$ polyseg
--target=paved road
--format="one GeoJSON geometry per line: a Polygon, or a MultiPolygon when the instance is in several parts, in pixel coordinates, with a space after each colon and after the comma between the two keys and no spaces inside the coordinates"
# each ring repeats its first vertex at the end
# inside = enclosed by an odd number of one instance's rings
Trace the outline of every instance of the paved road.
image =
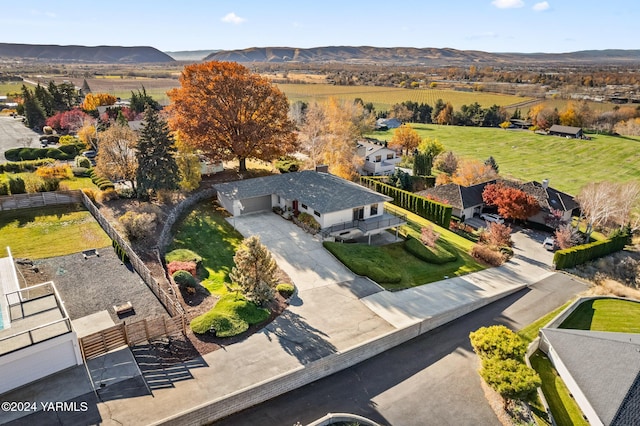
{"type": "Polygon", "coordinates": [[[306,424],[330,412],[350,412],[364,416],[385,425],[499,425],[482,392],[477,371],[477,360],[471,349],[468,339],[469,332],[486,325],[503,324],[517,330],[561,305],[578,293],[586,289],[585,285],[562,274],[555,274],[525,289],[369,360],[341,372],[215,423],[216,426],[225,426],[255,424],[268,425],[292,425],[298,422],[306,424]]]}
{"type": "Polygon", "coordinates": [[[38,134],[24,126],[20,119],[16,119],[11,117],[0,117],[0,163],[5,162],[4,152],[9,149],[12,148],[28,146],[35,147],[39,147],[38,134]]]}

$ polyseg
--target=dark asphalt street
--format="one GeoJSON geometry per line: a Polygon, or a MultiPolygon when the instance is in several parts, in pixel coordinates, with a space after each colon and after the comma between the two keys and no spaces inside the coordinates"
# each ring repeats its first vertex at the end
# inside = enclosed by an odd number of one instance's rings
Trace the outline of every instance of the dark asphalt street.
{"type": "Polygon", "coordinates": [[[500,425],[484,396],[477,371],[478,364],[468,340],[468,334],[482,326],[503,324],[513,329],[518,330],[556,308],[588,288],[584,284],[559,272],[532,286],[362,363],[289,393],[214,423],[215,426],[250,425],[293,425],[297,422],[307,424],[331,412],[348,412],[367,417],[383,425],[419,426],[432,425],[500,425]]]}

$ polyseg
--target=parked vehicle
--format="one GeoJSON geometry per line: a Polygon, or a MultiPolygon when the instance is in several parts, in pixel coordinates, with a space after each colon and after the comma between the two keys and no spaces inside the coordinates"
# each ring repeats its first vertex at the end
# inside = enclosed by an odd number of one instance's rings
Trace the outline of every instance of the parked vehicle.
{"type": "Polygon", "coordinates": [[[557,245],[555,239],[552,237],[546,237],[542,244],[545,249],[549,251],[554,251],[557,247],[557,245]]]}
{"type": "Polygon", "coordinates": [[[500,216],[496,214],[490,213],[484,213],[480,215],[480,218],[486,221],[486,222],[504,224],[504,219],[500,216]]]}

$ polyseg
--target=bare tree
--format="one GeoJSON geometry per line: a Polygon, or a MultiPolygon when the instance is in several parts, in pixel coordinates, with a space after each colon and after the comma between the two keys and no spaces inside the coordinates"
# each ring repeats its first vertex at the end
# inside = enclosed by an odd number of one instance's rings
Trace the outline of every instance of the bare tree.
{"type": "Polygon", "coordinates": [[[632,219],[632,214],[640,202],[640,185],[636,182],[621,183],[601,182],[596,183],[590,183],[582,188],[576,199],[580,205],[582,213],[587,220],[587,240],[595,227],[606,226],[620,226],[621,228],[629,224],[632,219]]]}
{"type": "Polygon", "coordinates": [[[98,173],[107,177],[112,180],[117,180],[122,179],[130,182],[132,189],[136,189],[135,181],[137,168],[137,163],[135,147],[138,139],[136,133],[127,126],[123,126],[114,124],[107,130],[99,134],[99,150],[96,161],[96,169],[98,173]]]}

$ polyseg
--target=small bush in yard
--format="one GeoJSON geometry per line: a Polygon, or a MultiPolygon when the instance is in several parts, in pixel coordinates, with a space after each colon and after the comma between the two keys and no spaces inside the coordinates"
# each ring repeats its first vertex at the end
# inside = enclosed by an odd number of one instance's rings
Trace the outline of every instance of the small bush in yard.
{"type": "Polygon", "coordinates": [[[97,192],[96,196],[96,200],[99,202],[106,202],[118,199],[119,197],[115,189],[111,188],[107,188],[107,189],[97,192]]]}
{"type": "Polygon", "coordinates": [[[196,284],[195,278],[193,276],[190,272],[183,270],[180,270],[173,272],[172,277],[174,281],[181,289],[194,288],[196,284]]]}
{"type": "Polygon", "coordinates": [[[168,274],[172,276],[177,271],[183,270],[189,272],[194,278],[196,275],[196,269],[197,267],[196,262],[191,261],[187,262],[179,261],[174,261],[167,264],[167,268],[168,274]]]}
{"type": "Polygon", "coordinates": [[[187,249],[175,249],[165,255],[165,260],[167,263],[171,263],[175,261],[186,262],[193,262],[197,265],[202,262],[202,257],[195,252],[191,250],[187,249]]]}
{"type": "Polygon", "coordinates": [[[495,251],[486,245],[482,244],[475,244],[472,249],[471,255],[475,258],[484,262],[492,266],[497,266],[501,265],[504,261],[504,256],[499,251],[495,251]]]}
{"type": "Polygon", "coordinates": [[[79,155],[80,156],[76,156],[74,160],[76,168],[77,167],[83,167],[88,169],[91,168],[91,160],[85,156],[79,155]]]}
{"type": "Polygon", "coordinates": [[[123,225],[128,236],[132,239],[142,239],[150,235],[154,230],[156,226],[156,215],[152,213],[138,213],[133,211],[129,211],[121,216],[119,220],[123,225]]]}
{"type": "Polygon", "coordinates": [[[291,296],[294,292],[295,288],[292,284],[286,283],[281,283],[276,286],[276,290],[282,297],[287,298],[291,297],[291,296]]]}
{"type": "Polygon", "coordinates": [[[95,202],[96,200],[96,195],[97,195],[99,191],[93,188],[82,188],[82,192],[92,201],[95,202]]]}

